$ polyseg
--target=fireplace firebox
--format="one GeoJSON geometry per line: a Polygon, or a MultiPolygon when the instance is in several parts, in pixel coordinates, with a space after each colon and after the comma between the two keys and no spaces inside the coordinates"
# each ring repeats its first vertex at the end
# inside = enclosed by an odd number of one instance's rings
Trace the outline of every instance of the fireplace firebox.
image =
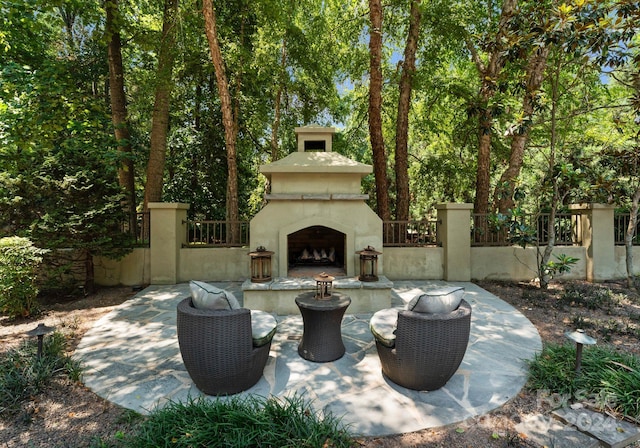
{"type": "Polygon", "coordinates": [[[316,225],[299,230],[287,236],[288,259],[289,269],[302,266],[333,266],[344,269],[345,237],[343,233],[324,226],[316,225]]]}

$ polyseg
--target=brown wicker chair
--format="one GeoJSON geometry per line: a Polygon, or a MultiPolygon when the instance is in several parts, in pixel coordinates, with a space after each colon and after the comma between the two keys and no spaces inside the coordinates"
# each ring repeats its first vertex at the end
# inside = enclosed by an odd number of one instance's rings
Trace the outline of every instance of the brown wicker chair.
{"type": "Polygon", "coordinates": [[[395,346],[389,347],[376,338],[377,350],[384,375],[393,382],[404,387],[416,390],[435,390],[444,386],[457,370],[465,354],[469,339],[471,315],[471,306],[463,299],[458,308],[450,313],[437,314],[421,313],[405,310],[399,310],[398,315],[395,346]]]}
{"type": "Polygon", "coordinates": [[[190,296],[179,303],[177,309],[177,332],[181,354],[186,368],[198,389],[209,395],[231,395],[248,389],[258,382],[261,377],[268,358],[271,344],[271,338],[263,345],[255,347],[252,340],[251,313],[249,309],[242,308],[231,310],[206,310],[194,308],[190,296]]]}

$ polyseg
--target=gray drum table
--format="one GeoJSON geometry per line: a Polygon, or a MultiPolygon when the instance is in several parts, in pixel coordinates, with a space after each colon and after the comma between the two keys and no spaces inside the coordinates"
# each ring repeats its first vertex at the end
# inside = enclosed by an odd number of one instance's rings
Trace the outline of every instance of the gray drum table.
{"type": "Polygon", "coordinates": [[[304,329],[302,338],[298,348],[298,353],[303,358],[315,362],[328,362],[341,358],[345,352],[345,348],[341,334],[341,324],[344,313],[351,302],[350,297],[333,291],[329,299],[316,299],[314,291],[301,294],[295,300],[296,304],[300,310],[303,319],[304,329]]]}

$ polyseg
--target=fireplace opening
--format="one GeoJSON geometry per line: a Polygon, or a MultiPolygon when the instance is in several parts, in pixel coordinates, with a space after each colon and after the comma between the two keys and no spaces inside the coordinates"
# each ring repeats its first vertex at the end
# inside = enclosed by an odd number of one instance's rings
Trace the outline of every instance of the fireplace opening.
{"type": "Polygon", "coordinates": [[[304,276],[310,276],[323,271],[335,275],[345,275],[345,234],[324,226],[311,226],[288,235],[287,239],[289,275],[294,276],[298,274],[304,276]]]}

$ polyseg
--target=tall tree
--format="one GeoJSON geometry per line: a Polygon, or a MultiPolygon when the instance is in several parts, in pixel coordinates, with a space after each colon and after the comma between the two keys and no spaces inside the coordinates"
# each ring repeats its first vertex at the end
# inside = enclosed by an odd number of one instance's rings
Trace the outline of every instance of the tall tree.
{"type": "MultiPolygon", "coordinates": [[[[491,141],[493,132],[494,120],[493,106],[491,102],[496,92],[499,76],[505,64],[507,55],[506,50],[509,43],[508,35],[510,22],[516,12],[517,0],[503,0],[498,27],[493,38],[487,45],[489,52],[486,58],[482,58],[476,45],[469,34],[465,40],[468,49],[476,66],[480,81],[479,98],[478,139],[478,148],[476,182],[476,193],[473,210],[477,213],[487,213],[489,209],[491,163],[491,141]]],[[[488,14],[491,16],[493,12],[489,10],[488,14]]]]}
{"type": "Polygon", "coordinates": [[[408,132],[413,78],[416,70],[416,55],[420,30],[421,15],[420,5],[422,0],[411,0],[408,35],[405,46],[399,90],[398,110],[396,128],[395,168],[396,186],[396,219],[402,221],[409,219],[409,207],[410,197],[408,171],[408,132]]]}
{"type": "Polygon", "coordinates": [[[105,0],[105,7],[106,17],[105,28],[107,39],[107,43],[109,74],[109,84],[111,113],[115,136],[118,146],[118,152],[120,156],[120,165],[118,169],[118,177],[120,186],[125,190],[125,208],[130,215],[129,224],[129,231],[134,233],[136,226],[136,205],[134,165],[132,155],[131,137],[127,115],[127,105],[124,84],[124,73],[121,48],[121,38],[118,23],[120,19],[118,0],[105,0]]]}
{"type": "Polygon", "coordinates": [[[385,146],[382,128],[382,88],[383,84],[382,65],[382,38],[383,12],[381,0],[369,0],[370,12],[370,39],[369,43],[370,59],[369,104],[368,112],[369,116],[369,132],[372,149],[373,165],[376,187],[376,195],[377,213],[383,221],[389,221],[391,216],[389,201],[387,174],[387,158],[385,152],[385,146]]]}
{"type": "MultiPolygon", "coordinates": [[[[238,209],[237,151],[236,146],[237,129],[225,66],[218,36],[216,14],[212,0],[203,0],[203,12],[205,20],[205,30],[215,71],[216,81],[218,92],[220,98],[227,156],[227,169],[228,173],[227,184],[227,195],[226,214],[227,220],[233,222],[237,221],[239,216],[238,209]]],[[[229,238],[234,239],[233,231],[229,238]]]]}
{"type": "Polygon", "coordinates": [[[149,202],[158,202],[162,200],[162,194],[167,145],[167,137],[169,125],[169,112],[171,92],[173,84],[172,77],[175,54],[175,41],[178,10],[178,0],[164,0],[164,7],[162,34],[159,49],[155,93],[150,140],[149,157],[146,173],[146,181],[144,197],[144,210],[148,209],[149,202]]]}
{"type": "Polygon", "coordinates": [[[524,161],[525,151],[534,117],[534,110],[538,102],[537,98],[542,84],[549,51],[548,44],[534,49],[530,55],[526,69],[526,76],[522,104],[522,111],[511,141],[511,151],[508,166],[502,174],[494,192],[494,201],[495,207],[500,213],[505,213],[514,207],[514,193],[518,178],[524,161]]]}

